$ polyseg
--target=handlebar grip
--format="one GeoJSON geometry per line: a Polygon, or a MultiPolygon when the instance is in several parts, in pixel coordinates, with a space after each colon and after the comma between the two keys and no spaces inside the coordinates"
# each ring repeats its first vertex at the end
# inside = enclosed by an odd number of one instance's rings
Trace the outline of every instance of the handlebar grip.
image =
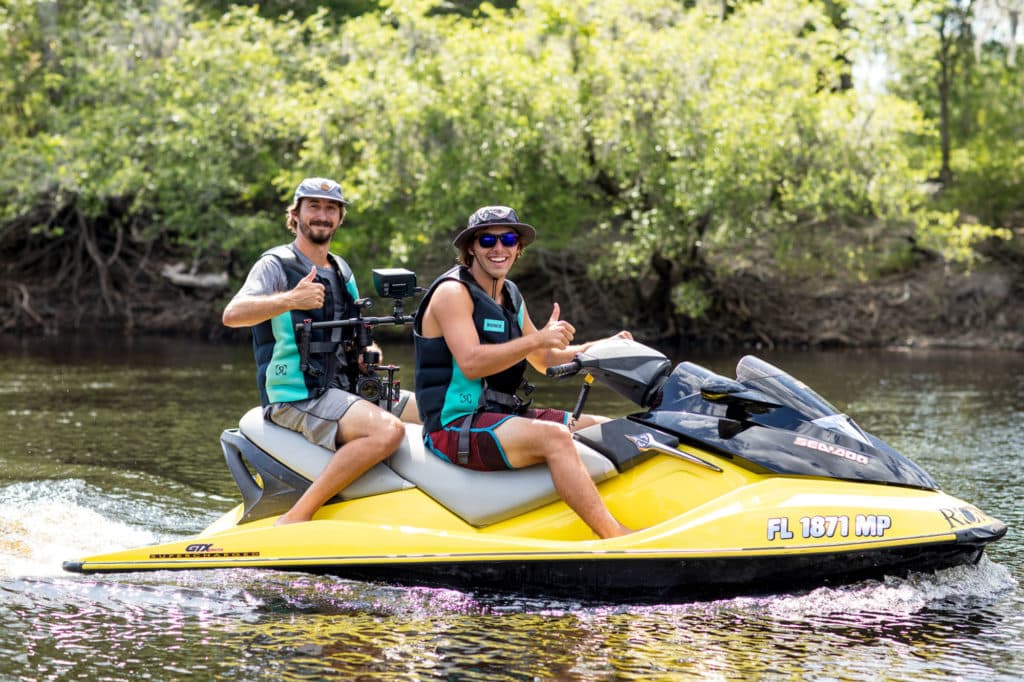
{"type": "Polygon", "coordinates": [[[560,365],[551,366],[546,369],[546,376],[551,377],[563,377],[570,376],[579,372],[583,368],[579,360],[574,359],[571,362],[560,365]]]}

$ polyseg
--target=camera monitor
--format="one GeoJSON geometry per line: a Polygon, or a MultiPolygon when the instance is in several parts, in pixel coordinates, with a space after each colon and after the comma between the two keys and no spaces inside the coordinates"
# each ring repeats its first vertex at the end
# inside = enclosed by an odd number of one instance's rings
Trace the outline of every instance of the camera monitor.
{"type": "Polygon", "coordinates": [[[415,273],[403,268],[372,269],[374,286],[377,292],[381,297],[399,299],[413,296],[417,291],[415,273]]]}

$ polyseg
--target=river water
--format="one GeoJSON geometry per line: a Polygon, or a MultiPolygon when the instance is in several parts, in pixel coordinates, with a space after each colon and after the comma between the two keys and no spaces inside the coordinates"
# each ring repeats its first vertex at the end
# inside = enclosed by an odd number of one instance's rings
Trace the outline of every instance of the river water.
{"type": "MultiPolygon", "coordinates": [[[[1018,680],[1024,673],[1024,545],[1021,540],[1024,433],[1024,355],[970,352],[819,352],[759,354],[810,384],[824,397],[930,471],[944,489],[1008,523],[1010,531],[977,566],[794,593],[659,605],[600,604],[502,597],[451,590],[397,587],[295,573],[243,570],[85,576],[62,573],[61,562],[94,553],[192,535],[238,501],[217,440],[256,399],[251,356],[245,344],[213,345],[161,338],[127,342],[0,338],[0,680],[112,680],[529,679],[1018,680]]],[[[571,407],[577,386],[538,379],[541,403],[571,407]]],[[[587,406],[593,412],[624,414],[631,408],[599,386],[587,406]]],[[[685,357],[730,376],[739,354],[685,357]]],[[[411,366],[408,347],[385,347],[386,360],[411,366]]]]}

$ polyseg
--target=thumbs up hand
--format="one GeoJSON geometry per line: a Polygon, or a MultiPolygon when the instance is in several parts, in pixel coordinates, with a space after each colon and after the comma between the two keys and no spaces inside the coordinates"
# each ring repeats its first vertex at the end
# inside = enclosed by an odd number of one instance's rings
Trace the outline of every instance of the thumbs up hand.
{"type": "Polygon", "coordinates": [[[313,266],[309,274],[302,278],[291,291],[291,297],[292,309],[296,309],[300,310],[321,308],[324,304],[325,292],[324,285],[314,281],[317,274],[316,266],[313,266]]]}
{"type": "Polygon", "coordinates": [[[560,315],[560,309],[559,304],[555,302],[549,319],[542,329],[537,332],[541,335],[543,348],[564,349],[572,340],[575,333],[575,329],[570,323],[559,319],[560,315]]]}

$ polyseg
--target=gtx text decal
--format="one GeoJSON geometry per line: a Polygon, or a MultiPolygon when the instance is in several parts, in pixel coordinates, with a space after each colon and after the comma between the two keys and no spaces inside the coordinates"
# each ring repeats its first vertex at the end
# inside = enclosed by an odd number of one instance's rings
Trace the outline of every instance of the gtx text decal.
{"type": "Polygon", "coordinates": [[[866,465],[869,461],[865,455],[834,445],[801,436],[797,436],[794,440],[795,445],[837,456],[859,464],[866,465]]]}
{"type": "MultiPolygon", "coordinates": [[[[852,532],[855,537],[884,537],[887,530],[892,527],[891,517],[887,515],[857,514],[852,521],[849,516],[844,515],[826,516],[820,515],[800,517],[798,524],[802,539],[811,539],[839,537],[849,537],[852,532]]],[[[769,541],[794,539],[796,533],[790,529],[790,519],[786,517],[769,517],[767,521],[767,537],[769,541]]]]}
{"type": "Polygon", "coordinates": [[[172,553],[150,554],[149,559],[171,559],[204,558],[225,558],[256,557],[261,555],[258,551],[243,551],[225,552],[223,549],[214,547],[212,543],[193,543],[186,546],[183,553],[172,553]]]}

